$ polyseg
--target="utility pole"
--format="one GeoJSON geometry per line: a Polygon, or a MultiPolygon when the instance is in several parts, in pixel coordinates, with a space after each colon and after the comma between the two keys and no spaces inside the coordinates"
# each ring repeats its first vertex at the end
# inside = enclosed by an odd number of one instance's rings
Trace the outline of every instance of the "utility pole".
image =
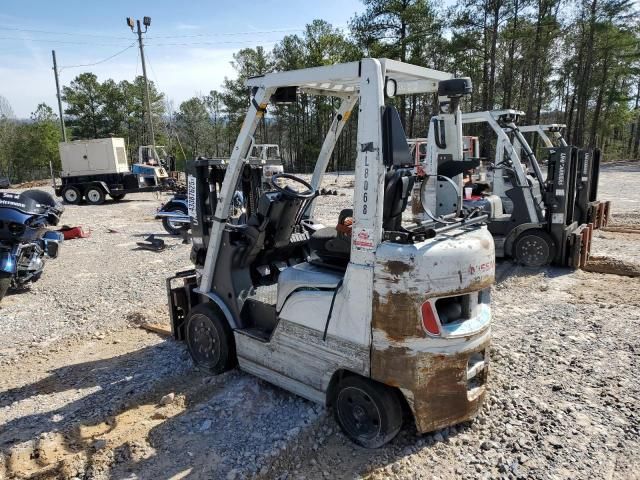
{"type": "Polygon", "coordinates": [[[59,78],[56,59],[56,55],[55,50],[52,50],[53,68],[56,86],[58,107],[59,109],[59,115],[62,134],[63,142],[67,143],[67,138],[63,114],[59,82],[59,78]]]}
{"type": "Polygon", "coordinates": [[[141,24],[140,20],[136,20],[137,31],[134,31],[134,23],[132,17],[127,17],[127,24],[136,35],[137,33],[141,60],[143,74],[145,85],[145,95],[146,107],[148,118],[148,128],[150,144],[152,148],[151,155],[156,155],[155,146],[155,140],[152,117],[151,102],[149,91],[149,84],[147,75],[142,34],[147,32],[147,30],[151,23],[151,18],[146,15],[143,19],[143,23],[145,27],[144,33],[141,29],[141,24]]]}

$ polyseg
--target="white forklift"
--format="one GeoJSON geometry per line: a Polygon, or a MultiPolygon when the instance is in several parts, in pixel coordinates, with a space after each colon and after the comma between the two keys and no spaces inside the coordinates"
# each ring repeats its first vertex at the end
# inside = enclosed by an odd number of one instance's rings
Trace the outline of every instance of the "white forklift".
{"type": "Polygon", "coordinates": [[[426,432],[471,419],[481,407],[487,387],[491,317],[490,290],[495,273],[493,240],[483,223],[487,216],[462,217],[460,188],[462,140],[459,100],[471,91],[470,79],[454,79],[450,74],[386,59],[367,58],[356,62],[269,74],[247,80],[252,100],[224,176],[204,163],[188,182],[196,187],[189,206],[193,236],[192,259],[196,267],[166,280],[174,338],[185,341],[196,366],[217,374],[238,365],[243,370],[308,399],[333,407],[337,421],[349,439],[371,449],[390,441],[401,429],[404,412],[412,413],[418,432],[426,432]],[[253,133],[270,104],[295,99],[297,92],[340,99],[340,104],[322,145],[310,183],[289,173],[273,175],[273,191],[261,193],[254,205],[247,203],[247,221],[241,225],[228,217],[234,192],[245,185],[259,189],[260,175],[245,161],[253,133]],[[438,145],[429,148],[424,165],[423,202],[435,219],[407,226],[402,219],[415,177],[414,165],[396,109],[385,105],[385,96],[438,93],[441,111],[433,120],[429,137],[438,139],[438,145]],[[359,109],[353,206],[337,215],[337,226],[322,226],[313,217],[318,191],[335,145],[354,107],[359,109]],[[438,204],[446,201],[451,209],[435,211],[438,204]]]}

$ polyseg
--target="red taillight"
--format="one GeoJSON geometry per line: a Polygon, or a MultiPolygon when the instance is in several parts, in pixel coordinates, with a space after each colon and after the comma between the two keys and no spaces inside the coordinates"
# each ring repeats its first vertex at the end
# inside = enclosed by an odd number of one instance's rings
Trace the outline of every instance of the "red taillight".
{"type": "Polygon", "coordinates": [[[428,301],[423,303],[421,308],[422,318],[422,322],[424,327],[427,332],[433,335],[440,335],[440,332],[437,320],[431,303],[428,301]]]}

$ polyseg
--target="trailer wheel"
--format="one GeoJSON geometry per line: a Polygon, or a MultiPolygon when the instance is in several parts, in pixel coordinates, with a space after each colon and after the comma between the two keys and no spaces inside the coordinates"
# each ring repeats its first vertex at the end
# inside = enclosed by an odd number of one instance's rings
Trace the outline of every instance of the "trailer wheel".
{"type": "Polygon", "coordinates": [[[105,195],[101,187],[93,186],[89,187],[85,193],[86,202],[92,205],[101,205],[105,199],[105,195]]]}
{"type": "Polygon", "coordinates": [[[343,431],[352,441],[366,448],[378,448],[393,439],[398,433],[402,427],[403,415],[401,403],[396,392],[390,388],[374,381],[357,376],[347,376],[338,385],[334,402],[334,414],[337,422],[343,431]]]}
{"type": "MultiPolygon", "coordinates": [[[[169,234],[174,235],[179,235],[183,232],[189,230],[190,227],[189,224],[185,224],[173,222],[171,219],[164,217],[166,218],[162,218],[162,223],[163,227],[169,234]]],[[[176,205],[171,207],[163,211],[170,213],[172,212],[187,215],[188,213],[186,207],[176,205]]]]}
{"type": "Polygon", "coordinates": [[[218,374],[233,368],[237,362],[235,350],[235,344],[232,330],[218,312],[208,304],[200,304],[193,308],[189,313],[186,320],[186,341],[189,352],[196,366],[212,374],[218,374]]]}
{"type": "Polygon", "coordinates": [[[115,202],[117,202],[123,199],[124,198],[126,194],[110,194],[110,195],[115,202]]]}
{"type": "Polygon", "coordinates": [[[524,231],[516,240],[513,249],[513,258],[519,263],[525,266],[532,267],[539,267],[547,265],[552,261],[555,255],[555,243],[549,234],[542,230],[538,229],[524,231]]]}
{"type": "Polygon", "coordinates": [[[74,187],[66,187],[62,192],[62,197],[65,203],[76,205],[80,203],[82,196],[78,188],[74,187]]]}

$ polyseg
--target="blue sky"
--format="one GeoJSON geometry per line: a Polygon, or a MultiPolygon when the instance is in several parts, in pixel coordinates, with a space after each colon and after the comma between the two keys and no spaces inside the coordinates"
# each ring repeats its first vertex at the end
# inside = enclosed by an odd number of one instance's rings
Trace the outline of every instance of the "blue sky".
{"type": "Polygon", "coordinates": [[[323,19],[339,27],[345,27],[352,16],[363,9],[359,0],[325,0],[319,1],[265,0],[254,2],[242,0],[224,1],[111,0],[104,2],[68,0],[56,2],[49,0],[2,0],[0,11],[0,94],[9,101],[17,117],[26,118],[42,100],[56,109],[55,88],[52,70],[51,50],[55,48],[61,70],[61,84],[66,85],[79,73],[92,70],[101,79],[131,79],[141,71],[134,35],[125,24],[125,17],[141,18],[146,15],[152,18],[145,51],[149,76],[177,107],[183,100],[219,87],[225,76],[235,76],[230,63],[233,53],[241,48],[262,45],[269,50],[283,35],[298,33],[308,23],[317,18],[323,19]],[[130,46],[134,45],[108,61],[91,67],[69,68],[63,67],[98,62],[130,46]]]}

